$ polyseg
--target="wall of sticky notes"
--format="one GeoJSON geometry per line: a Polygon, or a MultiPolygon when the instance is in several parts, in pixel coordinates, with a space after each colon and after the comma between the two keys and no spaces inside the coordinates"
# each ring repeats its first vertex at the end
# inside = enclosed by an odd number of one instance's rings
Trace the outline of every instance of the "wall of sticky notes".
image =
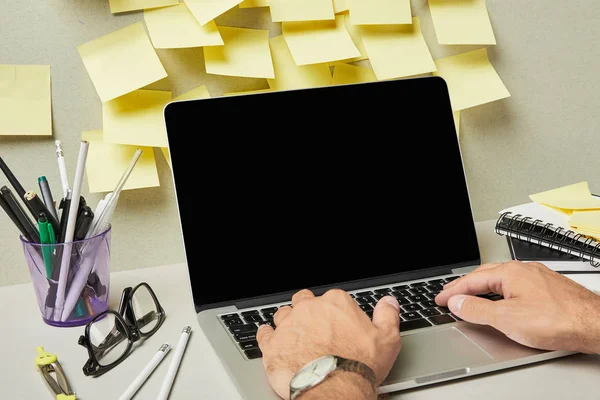
{"type": "MultiPolygon", "coordinates": [[[[600,82],[597,78],[600,50],[594,39],[600,35],[600,6],[594,0],[557,4],[536,0],[525,4],[516,0],[104,0],[72,2],[49,0],[0,6],[3,17],[3,50],[0,56],[0,154],[24,182],[36,182],[38,175],[47,175],[54,191],[61,190],[52,141],[60,139],[65,149],[68,170],[73,174],[80,138],[90,140],[89,158],[83,194],[94,204],[113,187],[133,148],[142,147],[145,152],[121,196],[115,215],[112,250],[114,271],[184,262],[184,258],[171,175],[169,153],[160,111],[168,101],[224,96],[422,76],[438,75],[447,80],[476,220],[494,219],[500,209],[528,201],[528,195],[574,182],[587,181],[592,192],[600,195],[600,142],[599,137],[600,82]],[[575,28],[564,21],[577,21],[575,28]]],[[[0,286],[30,280],[15,230],[0,228],[0,286]]],[[[219,122],[199,118],[198,129],[219,129],[219,122]]],[[[435,141],[435,132],[405,132],[403,121],[398,121],[398,135],[429,134],[435,141]]],[[[375,116],[360,115],[361,126],[375,116]]],[[[272,119],[264,118],[265,129],[272,129],[272,119]]],[[[333,114],[332,119],[357,117],[333,114]]],[[[423,155],[425,149],[413,149],[423,155]]]]}

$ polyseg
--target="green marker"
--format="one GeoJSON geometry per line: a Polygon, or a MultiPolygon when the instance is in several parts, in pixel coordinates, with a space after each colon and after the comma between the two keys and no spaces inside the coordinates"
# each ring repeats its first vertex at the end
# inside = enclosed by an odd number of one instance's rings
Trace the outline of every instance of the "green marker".
{"type": "Polygon", "coordinates": [[[40,242],[42,245],[42,253],[46,269],[46,273],[48,278],[50,278],[52,274],[53,269],[52,258],[52,246],[48,246],[55,243],[52,242],[55,241],[54,232],[51,225],[48,221],[47,217],[42,212],[38,219],[38,225],[40,237],[40,242]],[[51,229],[52,233],[49,233],[51,229]]]}

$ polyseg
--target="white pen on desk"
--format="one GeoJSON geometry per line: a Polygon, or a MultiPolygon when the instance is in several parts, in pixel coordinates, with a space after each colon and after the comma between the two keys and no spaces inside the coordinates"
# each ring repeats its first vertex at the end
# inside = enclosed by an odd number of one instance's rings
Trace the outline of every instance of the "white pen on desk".
{"type": "Polygon", "coordinates": [[[119,398],[119,400],[127,400],[131,399],[147,379],[154,370],[164,358],[171,348],[170,345],[165,343],[161,346],[157,352],[145,367],[119,398]]]}
{"type": "Polygon", "coordinates": [[[182,331],[179,341],[175,350],[175,354],[170,363],[169,368],[165,377],[158,396],[156,400],[166,400],[168,397],[172,386],[182,358],[187,345],[191,330],[191,326],[185,326],[182,331]]]}

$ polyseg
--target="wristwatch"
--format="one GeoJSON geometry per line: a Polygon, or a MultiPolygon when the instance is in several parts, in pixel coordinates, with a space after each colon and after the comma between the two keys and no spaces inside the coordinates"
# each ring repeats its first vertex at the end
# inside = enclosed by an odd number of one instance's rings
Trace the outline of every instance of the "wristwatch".
{"type": "Polygon", "coordinates": [[[376,378],[372,369],[365,364],[361,362],[346,359],[338,356],[329,355],[321,357],[310,362],[297,372],[290,382],[290,399],[293,400],[302,393],[316,386],[327,378],[333,371],[342,371],[355,372],[362,376],[375,388],[376,384],[376,378]]]}

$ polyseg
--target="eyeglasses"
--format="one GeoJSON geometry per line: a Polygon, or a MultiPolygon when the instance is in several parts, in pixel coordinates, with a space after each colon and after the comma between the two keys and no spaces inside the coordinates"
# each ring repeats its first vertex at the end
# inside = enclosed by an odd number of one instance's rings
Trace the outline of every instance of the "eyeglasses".
{"type": "Polygon", "coordinates": [[[121,363],[131,352],[134,343],[141,339],[150,337],[158,330],[165,320],[166,315],[155,294],[149,285],[143,282],[133,288],[129,287],[125,288],[122,294],[118,311],[108,310],[99,314],[85,326],[85,335],[80,336],[78,343],[88,349],[89,358],[82,369],[86,376],[98,376],[107,372],[121,363]]]}

